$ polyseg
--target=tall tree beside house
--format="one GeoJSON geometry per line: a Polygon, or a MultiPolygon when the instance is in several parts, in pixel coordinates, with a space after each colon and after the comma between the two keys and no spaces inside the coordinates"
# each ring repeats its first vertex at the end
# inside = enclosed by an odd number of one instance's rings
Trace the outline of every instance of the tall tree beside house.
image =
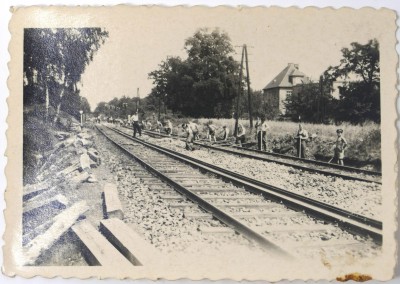
{"type": "Polygon", "coordinates": [[[351,48],[342,48],[342,58],[339,65],[328,68],[325,73],[326,77],[333,81],[339,78],[344,78],[346,82],[340,88],[340,99],[337,108],[337,119],[343,121],[349,121],[353,123],[362,123],[369,120],[380,123],[380,83],[379,42],[375,39],[369,40],[366,44],[362,44],[355,42],[351,43],[351,48]]]}
{"type": "MultiPolygon", "coordinates": [[[[87,107],[80,97],[79,91],[77,85],[87,65],[93,60],[93,56],[103,43],[108,36],[108,32],[100,28],[88,28],[44,29],[30,28],[24,30],[24,106],[45,104],[47,110],[52,107],[55,111],[53,119],[56,121],[62,109],[79,118],[79,111],[81,107],[87,107]]],[[[47,111],[45,119],[49,119],[47,111]]]]}
{"type": "Polygon", "coordinates": [[[319,123],[325,123],[334,119],[337,101],[332,96],[329,86],[323,78],[321,78],[320,82],[309,82],[295,86],[291,94],[287,96],[285,102],[284,102],[286,110],[286,116],[290,117],[294,121],[298,121],[300,116],[301,121],[319,123]]]}
{"type": "Polygon", "coordinates": [[[233,58],[233,47],[227,34],[216,29],[210,32],[206,29],[200,29],[191,37],[186,40],[184,46],[188,56],[185,60],[175,57],[169,57],[159,65],[159,68],[149,73],[149,78],[153,80],[155,85],[151,95],[166,103],[169,108],[184,115],[197,117],[201,116],[208,117],[230,117],[233,107],[234,98],[236,97],[239,67],[233,58]]]}

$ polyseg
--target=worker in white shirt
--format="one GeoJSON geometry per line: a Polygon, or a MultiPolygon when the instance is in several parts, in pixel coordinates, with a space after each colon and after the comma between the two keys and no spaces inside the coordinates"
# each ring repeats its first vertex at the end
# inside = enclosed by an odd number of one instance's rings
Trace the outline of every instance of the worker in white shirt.
{"type": "Polygon", "coordinates": [[[141,135],[141,128],[139,122],[139,116],[137,111],[136,113],[132,115],[133,131],[133,137],[136,137],[136,133],[138,132],[140,137],[141,135]]]}
{"type": "Polygon", "coordinates": [[[238,132],[236,136],[236,143],[239,144],[239,145],[241,148],[246,139],[245,134],[246,134],[246,130],[240,122],[238,125],[238,132]]]}
{"type": "Polygon", "coordinates": [[[258,118],[256,123],[255,125],[257,133],[258,150],[262,151],[266,151],[267,149],[266,145],[267,139],[267,131],[269,130],[269,126],[265,120],[265,116],[261,116],[261,118],[258,118]]]}

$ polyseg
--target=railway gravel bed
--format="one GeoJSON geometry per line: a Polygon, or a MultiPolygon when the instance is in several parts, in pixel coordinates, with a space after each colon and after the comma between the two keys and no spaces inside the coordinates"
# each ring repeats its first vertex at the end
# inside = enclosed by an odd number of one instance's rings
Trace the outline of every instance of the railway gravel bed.
{"type": "Polygon", "coordinates": [[[161,193],[151,190],[148,185],[139,178],[135,177],[134,170],[138,165],[119,150],[103,137],[98,135],[96,143],[102,150],[102,161],[109,169],[114,176],[118,186],[119,194],[124,210],[125,217],[123,221],[130,225],[147,240],[162,251],[168,253],[176,251],[187,253],[195,253],[206,246],[211,250],[217,250],[224,246],[237,246],[240,251],[240,246],[244,246],[248,249],[252,246],[256,251],[256,246],[240,235],[236,234],[215,236],[210,234],[204,235],[197,229],[201,226],[223,226],[219,221],[215,220],[188,219],[183,216],[188,213],[205,213],[197,207],[188,207],[183,211],[177,208],[170,208],[167,202],[160,196],[168,192],[161,193]]]}
{"type": "MultiPolygon", "coordinates": [[[[239,157],[213,150],[201,148],[191,152],[184,150],[185,142],[169,138],[158,139],[150,137],[146,135],[141,137],[147,141],[207,162],[238,173],[291,191],[335,206],[364,216],[376,219],[381,219],[382,202],[381,195],[381,184],[346,180],[336,177],[331,177],[316,173],[307,172],[287,166],[282,165],[271,162],[265,162],[249,158],[239,157]]],[[[126,129],[120,129],[127,133],[131,132],[126,129]]]]}
{"type": "MultiPolygon", "coordinates": [[[[307,216],[301,212],[289,211],[285,206],[268,200],[239,188],[235,191],[225,192],[209,192],[202,194],[203,198],[212,198],[214,203],[224,207],[229,214],[241,216],[242,220],[256,228],[272,241],[282,245],[296,256],[328,259],[330,263],[339,262],[350,255],[354,257],[363,259],[377,256],[380,252],[380,247],[362,237],[348,233],[333,225],[326,224],[322,221],[307,216]],[[270,217],[262,218],[264,208],[269,208],[264,212],[270,217]],[[282,231],[276,229],[280,226],[282,231]]],[[[171,208],[165,200],[165,194],[169,195],[169,198],[177,199],[180,204],[191,204],[185,198],[165,189],[152,192],[151,187],[141,182],[134,172],[139,170],[131,160],[120,154],[112,157],[112,153],[118,150],[104,142],[104,146],[107,150],[106,159],[112,166],[111,170],[116,172],[119,184],[121,197],[127,210],[126,222],[138,225],[146,238],[161,249],[171,252],[176,249],[190,251],[191,246],[197,242],[218,247],[225,244],[238,243],[256,248],[256,246],[239,235],[235,234],[228,234],[225,239],[220,236],[202,234],[198,231],[205,232],[200,228],[219,228],[223,227],[222,223],[214,219],[191,219],[185,217],[195,213],[205,213],[196,206],[183,206],[184,210],[171,208]]],[[[126,138],[117,138],[130,151],[136,151],[144,157],[151,157],[151,151],[147,152],[141,145],[136,145],[126,138]]],[[[198,186],[196,185],[193,191],[202,191],[200,181],[198,186]]],[[[165,143],[173,145],[172,140],[166,140],[165,143]]],[[[194,173],[189,170],[185,169],[190,174],[194,173]]]]}

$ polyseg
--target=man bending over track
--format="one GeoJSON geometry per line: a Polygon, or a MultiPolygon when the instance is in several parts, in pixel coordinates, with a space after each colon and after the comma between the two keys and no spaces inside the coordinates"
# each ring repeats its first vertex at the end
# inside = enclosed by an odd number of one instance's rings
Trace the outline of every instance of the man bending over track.
{"type": "Polygon", "coordinates": [[[185,149],[191,151],[193,151],[194,150],[193,146],[194,138],[194,133],[190,125],[191,124],[184,124],[186,123],[182,124],[182,128],[186,133],[187,135],[185,149]]]}

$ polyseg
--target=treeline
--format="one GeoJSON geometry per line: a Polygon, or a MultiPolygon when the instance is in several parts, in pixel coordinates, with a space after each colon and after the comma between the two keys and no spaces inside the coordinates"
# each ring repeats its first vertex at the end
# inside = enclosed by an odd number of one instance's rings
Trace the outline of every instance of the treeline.
{"type": "Polygon", "coordinates": [[[73,28],[51,29],[29,28],[24,30],[24,87],[23,91],[24,111],[28,112],[32,110],[46,121],[53,122],[57,121],[62,111],[67,113],[79,119],[79,111],[82,110],[86,113],[90,112],[90,107],[86,98],[80,95],[80,91],[77,85],[87,65],[93,60],[93,56],[103,43],[108,36],[108,32],[100,28],[73,28]]]}
{"type": "Polygon", "coordinates": [[[319,82],[305,84],[295,87],[291,95],[287,97],[285,104],[288,116],[295,120],[300,116],[303,121],[324,123],[335,122],[349,122],[355,124],[361,124],[367,121],[372,121],[380,124],[380,77],[379,54],[379,42],[375,39],[369,41],[365,45],[355,42],[351,43],[351,48],[342,48],[342,54],[343,56],[339,65],[329,67],[320,78],[319,82]],[[342,82],[338,85],[340,95],[338,99],[332,96],[333,85],[338,81],[342,82]]]}
{"type": "MultiPolygon", "coordinates": [[[[240,93],[239,108],[238,113],[240,118],[247,118],[249,106],[246,85],[246,77],[242,76],[241,88],[239,91],[240,66],[234,59],[234,50],[228,34],[217,29],[210,32],[206,29],[201,29],[184,41],[184,49],[187,54],[187,58],[183,59],[179,57],[170,56],[161,62],[158,68],[148,74],[154,85],[149,95],[137,104],[139,98],[116,98],[109,102],[103,102],[98,105],[95,111],[95,115],[103,114],[119,118],[125,118],[138,109],[145,118],[151,116],[161,118],[168,116],[184,117],[231,118],[236,111],[236,101],[240,93]]],[[[343,57],[337,66],[330,66],[321,76],[319,81],[296,86],[285,102],[286,112],[283,117],[273,106],[268,105],[262,91],[251,90],[253,117],[264,114],[268,119],[290,119],[297,122],[299,118],[303,121],[318,123],[332,123],[349,122],[355,124],[363,123],[367,121],[380,122],[380,79],[379,56],[379,42],[374,39],[365,44],[351,43],[351,48],[342,48],[343,57]],[[343,82],[339,85],[340,97],[336,98],[332,96],[333,86],[338,81],[343,82]]]]}

